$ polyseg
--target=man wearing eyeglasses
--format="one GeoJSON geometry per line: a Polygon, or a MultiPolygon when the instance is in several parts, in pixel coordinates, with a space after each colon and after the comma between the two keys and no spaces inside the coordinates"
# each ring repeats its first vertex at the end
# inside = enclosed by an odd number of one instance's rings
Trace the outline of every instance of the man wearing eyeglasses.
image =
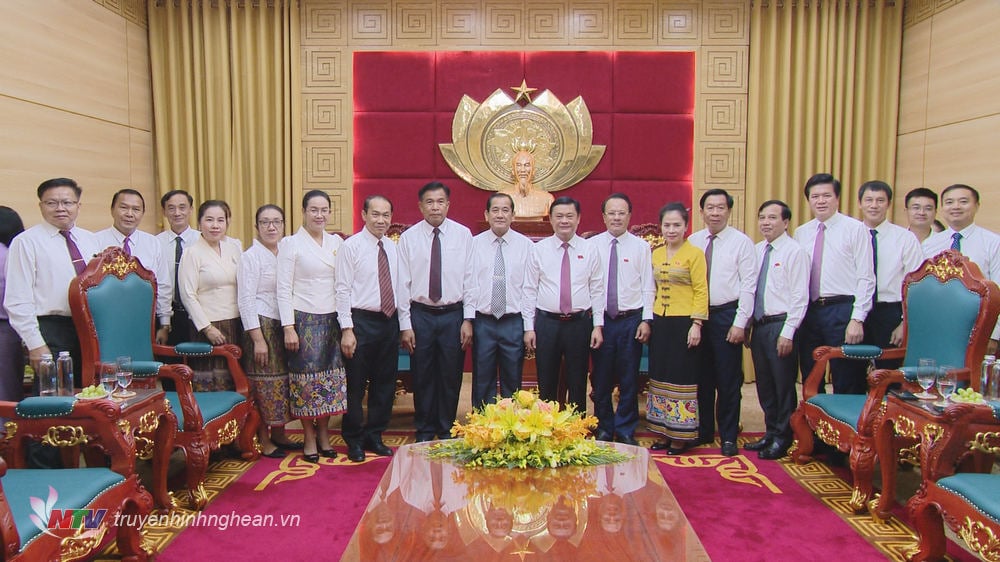
{"type": "MultiPolygon", "coordinates": [[[[81,365],[80,344],[73,324],[68,298],[69,283],[85,269],[87,262],[100,248],[97,238],[93,233],[76,226],[82,190],[74,180],[67,178],[54,178],[41,183],[37,189],[40,210],[43,222],[28,229],[13,240],[9,250],[6,291],[4,303],[10,317],[10,323],[28,348],[30,364],[36,370],[43,354],[57,355],[60,351],[69,351],[76,366],[81,365]]],[[[75,370],[75,385],[80,386],[80,368],[75,370]]]]}
{"type": "Polygon", "coordinates": [[[168,266],[163,256],[162,245],[155,236],[137,229],[145,213],[145,203],[141,193],[134,189],[124,188],[114,194],[111,205],[112,226],[96,233],[100,248],[117,247],[122,248],[127,255],[136,257],[144,268],[148,269],[155,275],[157,286],[156,313],[161,324],[155,336],[158,344],[165,345],[170,331],[172,309],[171,305],[172,287],[168,266]]]}

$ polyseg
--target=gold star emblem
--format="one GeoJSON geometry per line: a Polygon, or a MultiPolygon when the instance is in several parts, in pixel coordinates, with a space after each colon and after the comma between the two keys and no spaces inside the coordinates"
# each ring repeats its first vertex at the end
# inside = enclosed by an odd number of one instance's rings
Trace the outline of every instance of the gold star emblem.
{"type": "Polygon", "coordinates": [[[523,97],[527,103],[531,103],[530,94],[531,92],[535,92],[538,88],[531,88],[527,87],[526,80],[522,79],[520,86],[512,87],[512,90],[517,93],[517,97],[515,99],[515,103],[519,102],[523,97]]]}

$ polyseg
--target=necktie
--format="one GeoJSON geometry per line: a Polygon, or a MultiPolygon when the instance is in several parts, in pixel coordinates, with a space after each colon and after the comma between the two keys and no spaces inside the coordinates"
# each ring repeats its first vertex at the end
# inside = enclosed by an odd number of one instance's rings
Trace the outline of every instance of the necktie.
{"type": "Polygon", "coordinates": [[[820,282],[826,225],[819,222],[817,235],[815,240],[811,266],[809,287],[810,295],[810,301],[814,301],[820,297],[820,282]]]}
{"type": "Polygon", "coordinates": [[[505,265],[502,248],[505,240],[497,237],[494,264],[491,305],[491,313],[498,319],[506,313],[506,297],[505,293],[506,281],[505,265]]]}
{"type": "Polygon", "coordinates": [[[617,253],[618,240],[614,237],[611,242],[611,246],[609,262],[608,282],[607,289],[608,296],[607,307],[607,313],[612,318],[616,318],[619,312],[618,293],[618,251],[617,253]]]}
{"type": "Polygon", "coordinates": [[[59,233],[65,238],[67,248],[77,275],[82,274],[86,267],[86,263],[77,245],[71,236],[71,232],[67,230],[60,230],[59,233]]]}
{"type": "Polygon", "coordinates": [[[433,230],[434,237],[432,243],[430,261],[429,286],[428,295],[431,301],[436,303],[441,300],[442,292],[441,267],[441,256],[440,229],[436,227],[433,230]]]}
{"type": "Polygon", "coordinates": [[[173,290],[174,288],[173,300],[176,304],[181,302],[179,295],[179,283],[178,279],[179,267],[183,251],[183,241],[180,235],[175,238],[175,256],[174,283],[173,290]]]}
{"type": "Polygon", "coordinates": [[[717,235],[711,234],[708,238],[708,242],[707,246],[705,250],[706,266],[706,278],[710,286],[711,283],[711,277],[712,259],[714,248],[714,241],[717,237],[717,235]]]}
{"type": "Polygon", "coordinates": [[[123,251],[125,255],[131,257],[132,255],[132,251],[130,241],[130,235],[124,238],[123,245],[123,251]]]}
{"type": "Polygon", "coordinates": [[[878,263],[878,248],[877,237],[878,231],[875,229],[870,229],[872,250],[873,254],[873,269],[876,281],[875,290],[873,294],[872,301],[873,305],[877,302],[877,298],[878,288],[877,289],[878,275],[877,269],[878,263]]]}
{"type": "Polygon", "coordinates": [[[568,242],[563,242],[561,246],[564,250],[561,264],[560,287],[560,312],[563,314],[568,314],[572,312],[572,293],[571,282],[569,248],[568,242]]]}
{"type": "Polygon", "coordinates": [[[387,255],[384,249],[383,241],[379,239],[378,244],[378,256],[377,260],[378,266],[378,274],[380,298],[380,311],[387,317],[392,317],[396,310],[394,299],[394,294],[392,286],[390,270],[387,255]]]}
{"type": "Polygon", "coordinates": [[[757,286],[755,295],[754,310],[754,320],[759,322],[765,314],[764,297],[765,299],[766,284],[769,268],[771,254],[773,247],[770,243],[766,245],[762,260],[762,262],[757,281],[757,286]]]}
{"type": "Polygon", "coordinates": [[[955,232],[952,236],[953,241],[950,248],[957,251],[961,252],[961,240],[963,236],[960,232],[955,232]]]}

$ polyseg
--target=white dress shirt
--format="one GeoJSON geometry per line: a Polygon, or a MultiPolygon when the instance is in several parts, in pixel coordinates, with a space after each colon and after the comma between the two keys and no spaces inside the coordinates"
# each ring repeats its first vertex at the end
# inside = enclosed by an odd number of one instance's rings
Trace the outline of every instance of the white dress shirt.
{"type": "Polygon", "coordinates": [[[255,238],[250,248],[242,254],[237,276],[238,306],[244,330],[248,331],[260,327],[259,315],[273,320],[279,318],[277,302],[276,282],[278,262],[277,256],[255,238]]]}
{"type": "MultiPolygon", "coordinates": [[[[875,290],[875,280],[869,231],[861,221],[837,212],[825,221],[826,229],[824,237],[820,283],[820,298],[841,295],[855,296],[851,319],[864,322],[872,306],[872,297],[875,290]]],[[[797,228],[794,234],[794,238],[808,255],[811,262],[820,220],[813,219],[797,228]]]]}
{"type": "Polygon", "coordinates": [[[388,262],[395,305],[398,310],[398,250],[396,244],[387,235],[377,239],[366,227],[348,238],[341,247],[336,259],[336,305],[339,323],[342,328],[353,328],[352,308],[376,312],[381,312],[381,293],[378,270],[378,241],[382,241],[388,262]]]}
{"type": "MultiPolygon", "coordinates": [[[[66,241],[57,228],[45,221],[26,230],[14,238],[9,249],[4,304],[9,316],[10,323],[30,351],[46,344],[39,330],[37,317],[49,315],[71,316],[68,295],[70,283],[77,275],[68,250],[66,241]]],[[[75,226],[69,231],[84,260],[88,261],[101,249],[95,234],[75,226]]]]}
{"type": "MultiPolygon", "coordinates": [[[[128,237],[131,255],[137,258],[142,266],[154,273],[157,288],[156,313],[161,325],[171,325],[173,289],[172,275],[162,254],[162,243],[154,236],[141,230],[136,230],[128,237]]],[[[126,236],[113,226],[96,233],[99,244],[102,249],[113,246],[123,249],[126,236]]],[[[171,252],[171,262],[174,257],[171,252]]]]}
{"type": "Polygon", "coordinates": [[[498,237],[490,229],[473,237],[472,248],[466,281],[468,297],[464,304],[464,318],[472,318],[478,312],[489,315],[493,314],[491,306],[493,291],[493,278],[497,246],[501,238],[503,242],[502,252],[506,277],[505,284],[505,296],[506,308],[503,314],[522,313],[524,304],[524,273],[533,242],[528,238],[510,228],[502,237],[498,237]]]}
{"type": "Polygon", "coordinates": [[[177,289],[174,286],[175,272],[176,266],[175,261],[176,243],[175,241],[178,236],[181,238],[182,251],[192,246],[201,236],[200,231],[190,228],[186,228],[179,236],[170,230],[163,231],[155,236],[161,245],[161,250],[163,258],[167,265],[168,276],[166,280],[171,290],[171,297],[177,289]]]}
{"type": "Polygon", "coordinates": [[[238,306],[237,275],[242,249],[237,241],[227,238],[220,243],[220,252],[216,252],[202,236],[197,241],[183,252],[178,279],[181,300],[185,307],[193,324],[198,331],[204,330],[212,321],[225,320],[241,317],[238,306]]]}
{"type": "MultiPolygon", "coordinates": [[[[811,262],[808,255],[799,244],[785,233],[771,243],[772,247],[765,284],[763,317],[784,314],[788,315],[779,336],[792,340],[804,317],[809,303],[809,275],[811,262]]],[[[757,243],[755,250],[757,263],[762,264],[768,242],[765,240],[757,243]]]]}
{"type": "MultiPolygon", "coordinates": [[[[759,262],[756,261],[753,242],[746,234],[730,226],[727,226],[716,235],[713,246],[709,284],[709,306],[716,306],[738,301],[738,309],[732,325],[738,328],[745,328],[753,312],[759,262]]],[[[688,239],[690,243],[705,251],[707,247],[710,233],[706,228],[692,234],[688,239]]]]}
{"type": "Polygon", "coordinates": [[[324,232],[322,246],[316,243],[312,236],[304,227],[300,227],[296,234],[286,237],[279,243],[278,254],[277,299],[280,319],[283,326],[294,326],[294,311],[316,314],[328,314],[336,311],[335,285],[336,281],[336,257],[343,244],[343,240],[338,236],[324,232]]]}
{"type": "Polygon", "coordinates": [[[907,274],[919,268],[924,259],[920,244],[915,234],[905,228],[885,220],[875,228],[878,249],[876,278],[877,282],[876,302],[898,303],[902,301],[902,288],[903,280],[907,274]]]}
{"type": "MultiPolygon", "coordinates": [[[[617,252],[618,264],[617,273],[618,305],[619,311],[642,309],[642,320],[653,320],[653,305],[656,294],[656,288],[651,260],[651,250],[648,242],[627,232],[618,237],[617,252]]],[[[610,275],[610,263],[611,241],[615,238],[610,232],[606,231],[589,239],[597,248],[605,275],[610,275]]],[[[607,285],[604,292],[607,296],[607,285]]]]}
{"type": "MultiPolygon", "coordinates": [[[[962,236],[960,243],[961,253],[979,266],[983,274],[990,280],[1000,284],[1000,235],[984,228],[972,224],[959,232],[962,236]]],[[[924,241],[922,246],[924,257],[929,259],[946,249],[950,249],[953,241],[952,237],[955,231],[949,227],[943,231],[932,235],[924,241]]],[[[1000,339],[1000,321],[992,332],[991,339],[1000,339]]]]}
{"type": "MultiPolygon", "coordinates": [[[[564,251],[561,240],[554,235],[534,243],[527,267],[525,282],[525,306],[523,313],[525,331],[534,331],[535,309],[556,313],[560,312],[560,290],[561,268],[564,251]]],[[[603,326],[606,305],[605,274],[597,247],[588,240],[576,235],[569,242],[570,270],[572,297],[572,312],[592,309],[594,327],[603,326]]]]}
{"type": "Polygon", "coordinates": [[[410,314],[410,302],[414,301],[431,306],[442,306],[463,301],[466,297],[464,283],[472,242],[472,235],[468,228],[450,219],[445,219],[440,227],[442,295],[439,302],[432,302],[429,297],[430,256],[433,237],[433,228],[425,219],[404,231],[399,240],[399,265],[400,273],[397,298],[400,327],[401,331],[412,329],[410,314]]]}

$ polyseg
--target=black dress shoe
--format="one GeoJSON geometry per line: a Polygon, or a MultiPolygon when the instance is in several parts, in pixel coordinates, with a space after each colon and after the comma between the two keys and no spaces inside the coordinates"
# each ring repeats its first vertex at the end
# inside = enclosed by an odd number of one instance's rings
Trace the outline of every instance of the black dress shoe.
{"type": "Polygon", "coordinates": [[[329,440],[325,442],[317,437],[317,445],[319,449],[319,454],[326,458],[336,458],[337,454],[334,448],[324,448],[323,445],[329,445],[329,440]]]}
{"type": "Polygon", "coordinates": [[[365,461],[366,456],[361,446],[357,445],[348,445],[348,451],[347,456],[350,461],[357,463],[365,461]]]}
{"type": "Polygon", "coordinates": [[[424,442],[431,441],[435,439],[435,435],[420,434],[415,435],[415,442],[418,443],[424,442]]]}
{"type": "Polygon", "coordinates": [[[317,453],[314,453],[310,454],[303,454],[303,457],[305,461],[315,464],[319,462],[319,454],[317,453]]]}
{"type": "Polygon", "coordinates": [[[281,449],[288,451],[289,450],[302,450],[304,446],[302,443],[291,441],[286,442],[272,441],[274,445],[281,449]]]}
{"type": "Polygon", "coordinates": [[[780,442],[774,442],[766,448],[758,452],[758,458],[765,460],[775,460],[780,459],[786,456],[788,447],[780,442]]]}
{"type": "Polygon", "coordinates": [[[638,442],[632,435],[624,436],[619,435],[616,440],[620,443],[633,446],[638,446],[638,442]]]}
{"type": "Polygon", "coordinates": [[[286,455],[285,451],[277,447],[269,453],[262,452],[261,455],[268,458],[284,458],[286,455]]]}
{"type": "Polygon", "coordinates": [[[667,454],[673,456],[680,455],[686,452],[690,449],[697,445],[697,442],[685,441],[687,442],[682,442],[681,446],[672,446],[668,449],[667,454]]]}
{"type": "Polygon", "coordinates": [[[725,441],[721,447],[721,454],[725,456],[730,457],[734,456],[738,454],[738,449],[735,442],[731,441],[725,441]]]}
{"type": "Polygon", "coordinates": [[[650,450],[657,451],[668,450],[670,447],[670,443],[663,441],[657,441],[650,446],[650,450]]]}
{"type": "Polygon", "coordinates": [[[372,452],[379,456],[388,457],[393,455],[393,451],[381,441],[370,441],[365,444],[364,450],[365,449],[372,452]]]}
{"type": "Polygon", "coordinates": [[[612,434],[606,431],[598,431],[595,435],[595,440],[600,441],[612,442],[614,440],[612,434]]]}
{"type": "Polygon", "coordinates": [[[745,450],[756,451],[760,451],[765,449],[769,447],[773,442],[772,436],[766,435],[764,437],[758,440],[745,444],[744,447],[745,450]]]}

